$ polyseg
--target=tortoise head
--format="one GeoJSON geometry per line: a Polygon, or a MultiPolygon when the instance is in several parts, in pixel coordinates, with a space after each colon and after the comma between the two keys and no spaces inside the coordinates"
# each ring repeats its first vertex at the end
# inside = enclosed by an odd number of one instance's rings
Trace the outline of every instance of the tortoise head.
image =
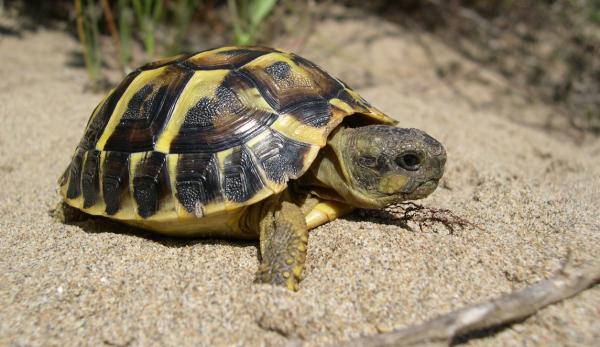
{"type": "Polygon", "coordinates": [[[342,153],[342,164],[345,168],[347,179],[349,184],[355,192],[364,197],[363,201],[370,201],[366,207],[377,208],[402,201],[420,199],[426,197],[435,190],[443,174],[446,160],[446,153],[444,147],[436,140],[421,130],[415,129],[398,128],[386,125],[370,125],[347,130],[345,138],[345,149],[342,153]]]}

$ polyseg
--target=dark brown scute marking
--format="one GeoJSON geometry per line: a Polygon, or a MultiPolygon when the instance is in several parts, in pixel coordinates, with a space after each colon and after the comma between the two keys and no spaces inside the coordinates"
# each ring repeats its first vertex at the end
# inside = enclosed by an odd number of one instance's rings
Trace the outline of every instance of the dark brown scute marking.
{"type": "Polygon", "coordinates": [[[245,56],[249,54],[256,52],[260,52],[265,54],[270,53],[282,53],[277,50],[270,47],[260,46],[232,46],[227,49],[220,52],[222,54],[234,57],[241,56],[245,56]]]}
{"type": "Polygon", "coordinates": [[[71,161],[69,171],[69,179],[67,191],[66,195],[68,199],[74,199],[78,197],[81,193],[81,176],[83,161],[83,156],[85,152],[82,148],[77,148],[76,152],[71,161]]]}
{"type": "Polygon", "coordinates": [[[107,114],[107,107],[108,101],[112,98],[109,96],[103,100],[96,106],[91,115],[86,125],[86,129],[84,135],[80,141],[78,147],[83,149],[88,150],[94,147],[97,140],[104,129],[110,117],[110,113],[107,114]]]}
{"type": "Polygon", "coordinates": [[[120,122],[110,136],[104,148],[108,151],[135,152],[153,151],[158,135],[165,125],[172,112],[173,108],[183,89],[193,73],[176,66],[169,66],[158,78],[138,90],[130,100],[120,122]]]}
{"type": "Polygon", "coordinates": [[[327,125],[331,118],[332,110],[328,100],[322,99],[317,99],[313,100],[291,105],[281,112],[289,114],[300,120],[304,123],[316,127],[321,127],[327,125]]]}
{"type": "Polygon", "coordinates": [[[152,84],[147,84],[137,91],[129,101],[126,111],[121,117],[121,121],[143,120],[148,121],[152,119],[155,115],[150,112],[155,111],[157,98],[160,103],[161,96],[160,93],[164,93],[164,85],[157,91],[159,92],[154,93],[154,89],[152,84]]]}
{"type": "Polygon", "coordinates": [[[171,64],[175,64],[183,61],[190,57],[190,54],[181,54],[175,56],[163,58],[156,61],[150,62],[140,67],[138,70],[144,71],[158,68],[171,64]]]}
{"type": "Polygon", "coordinates": [[[318,66],[312,62],[295,54],[291,54],[293,62],[304,69],[319,88],[322,93],[320,95],[324,98],[329,100],[334,97],[338,94],[340,90],[344,89],[344,85],[342,84],[336,79],[323,70],[318,66]]]}
{"type": "Polygon", "coordinates": [[[189,213],[193,213],[199,204],[204,205],[224,200],[219,179],[219,175],[218,166],[215,154],[193,153],[179,155],[176,172],[176,182],[175,187],[177,199],[189,213]]]}
{"type": "Polygon", "coordinates": [[[173,140],[170,146],[170,153],[196,153],[201,152],[210,153],[217,152],[234,147],[239,146],[268,127],[277,119],[277,115],[254,107],[238,97],[239,93],[243,90],[254,87],[245,80],[241,78],[234,72],[230,72],[217,89],[214,98],[210,97],[203,98],[187,111],[185,118],[179,133],[173,140]]]}
{"type": "Polygon", "coordinates": [[[309,69],[315,69],[323,73],[325,73],[322,69],[311,61],[293,53],[291,53],[290,56],[292,61],[298,65],[299,66],[309,69]]]}
{"type": "Polygon", "coordinates": [[[194,106],[187,111],[182,127],[186,128],[205,127],[212,126],[212,121],[217,115],[214,108],[214,103],[209,98],[205,97],[197,102],[194,106]]]}
{"type": "Polygon", "coordinates": [[[129,154],[122,152],[107,152],[103,164],[102,188],[104,200],[106,205],[105,211],[108,215],[112,215],[119,211],[121,207],[121,196],[128,191],[129,173],[129,154]]]}
{"type": "Polygon", "coordinates": [[[165,154],[158,152],[148,152],[137,165],[133,179],[133,195],[138,207],[138,213],[141,217],[146,218],[151,216],[157,212],[159,208],[159,199],[166,193],[162,190],[168,188],[168,184],[164,182],[166,174],[165,165],[166,158],[165,154]]]}
{"type": "Polygon", "coordinates": [[[88,151],[83,166],[81,186],[84,200],[83,201],[83,207],[88,208],[94,205],[96,202],[99,190],[99,174],[100,152],[101,151],[94,150],[88,151]]]}
{"type": "Polygon", "coordinates": [[[263,55],[277,51],[269,48],[261,47],[242,47],[214,53],[201,57],[193,56],[181,63],[184,65],[195,70],[234,69],[238,68],[263,55]]]}
{"type": "Polygon", "coordinates": [[[129,74],[105,100],[105,102],[97,106],[100,108],[97,114],[89,119],[86,131],[79,145],[80,148],[87,150],[94,148],[97,142],[104,130],[114,110],[117,103],[121,98],[124,92],[135,78],[139,75],[138,71],[129,74]]]}
{"type": "MultiPolygon", "coordinates": [[[[216,99],[205,97],[198,101],[196,105],[189,109],[182,125],[183,129],[190,129],[211,127],[215,127],[214,121],[219,118],[230,117],[232,116],[237,117],[241,112],[245,111],[245,107],[232,89],[228,88],[224,82],[223,84],[217,87],[215,93],[216,99]]],[[[250,86],[244,85],[240,85],[237,90],[247,88],[250,86]]]]}
{"type": "Polygon", "coordinates": [[[264,187],[260,174],[248,150],[245,146],[234,148],[232,153],[224,159],[224,191],[227,199],[238,203],[242,203],[253,197],[260,189],[264,187]]]}
{"type": "Polygon", "coordinates": [[[60,177],[58,181],[59,185],[59,186],[63,187],[61,186],[65,185],[68,181],[70,167],[70,164],[64,171],[62,175],[60,177]]]}
{"type": "Polygon", "coordinates": [[[284,183],[291,178],[297,178],[301,172],[304,166],[304,157],[311,147],[307,144],[295,141],[271,129],[269,136],[265,139],[255,144],[249,148],[264,171],[268,179],[277,183],[284,183]]]}
{"type": "Polygon", "coordinates": [[[303,68],[299,71],[291,68],[287,62],[276,62],[264,69],[250,66],[245,66],[239,70],[239,75],[254,85],[272,108],[282,114],[290,114],[302,122],[314,126],[323,126],[329,122],[331,115],[331,111],[328,104],[329,99],[335,96],[343,88],[341,84],[313,64],[309,66],[303,59],[296,63],[303,68]]]}
{"type": "Polygon", "coordinates": [[[336,96],[336,98],[337,98],[343,101],[349,105],[357,111],[355,112],[365,112],[371,107],[370,104],[363,99],[361,98],[357,100],[357,99],[353,97],[349,92],[348,94],[348,90],[344,88],[344,89],[340,90],[336,96]]]}
{"type": "Polygon", "coordinates": [[[265,72],[277,81],[283,81],[289,78],[290,72],[291,74],[291,68],[290,66],[287,62],[281,61],[274,63],[266,68],[265,67],[265,72]]]}

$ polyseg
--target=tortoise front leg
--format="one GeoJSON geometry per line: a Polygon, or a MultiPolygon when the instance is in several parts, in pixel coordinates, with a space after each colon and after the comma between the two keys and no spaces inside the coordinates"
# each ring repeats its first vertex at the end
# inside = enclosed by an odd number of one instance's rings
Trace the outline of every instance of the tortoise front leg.
{"type": "Polygon", "coordinates": [[[353,211],[355,207],[339,202],[330,200],[328,201],[321,201],[316,204],[310,209],[305,218],[308,228],[312,229],[324,224],[332,221],[353,211]]]}
{"type": "Polygon", "coordinates": [[[260,242],[261,262],[257,275],[256,282],[269,283],[277,285],[285,285],[288,289],[296,291],[305,262],[308,233],[305,217],[300,208],[296,205],[286,201],[278,203],[264,213],[259,225],[260,231],[260,242]]]}

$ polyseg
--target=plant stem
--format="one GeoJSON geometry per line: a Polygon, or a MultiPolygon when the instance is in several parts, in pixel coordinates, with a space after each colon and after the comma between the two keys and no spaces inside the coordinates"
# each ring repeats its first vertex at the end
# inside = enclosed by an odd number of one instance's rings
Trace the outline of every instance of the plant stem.
{"type": "Polygon", "coordinates": [[[99,34],[98,32],[97,23],[93,23],[94,19],[93,9],[89,5],[85,7],[88,11],[84,12],[81,0],[75,0],[76,22],[78,36],[82,46],[85,65],[90,79],[90,83],[93,89],[97,89],[97,81],[99,66],[98,41],[97,40],[99,34]]]}
{"type": "Polygon", "coordinates": [[[119,0],[118,2],[119,24],[119,38],[120,36],[119,45],[119,58],[120,64],[123,69],[123,72],[127,73],[129,63],[131,56],[132,32],[131,26],[133,22],[131,10],[128,5],[129,5],[129,0],[119,0]]]}

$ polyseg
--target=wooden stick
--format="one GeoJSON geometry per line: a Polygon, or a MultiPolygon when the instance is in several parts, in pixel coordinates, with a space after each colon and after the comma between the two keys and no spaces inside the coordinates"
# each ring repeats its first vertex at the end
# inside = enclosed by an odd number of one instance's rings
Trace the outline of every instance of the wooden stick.
{"type": "Polygon", "coordinates": [[[364,346],[368,347],[381,346],[448,346],[454,338],[472,332],[525,319],[545,307],[571,297],[600,282],[600,263],[583,269],[575,269],[567,265],[551,278],[544,280],[520,290],[489,301],[460,309],[425,322],[419,325],[411,326],[384,334],[359,338],[339,346],[364,346]]]}

